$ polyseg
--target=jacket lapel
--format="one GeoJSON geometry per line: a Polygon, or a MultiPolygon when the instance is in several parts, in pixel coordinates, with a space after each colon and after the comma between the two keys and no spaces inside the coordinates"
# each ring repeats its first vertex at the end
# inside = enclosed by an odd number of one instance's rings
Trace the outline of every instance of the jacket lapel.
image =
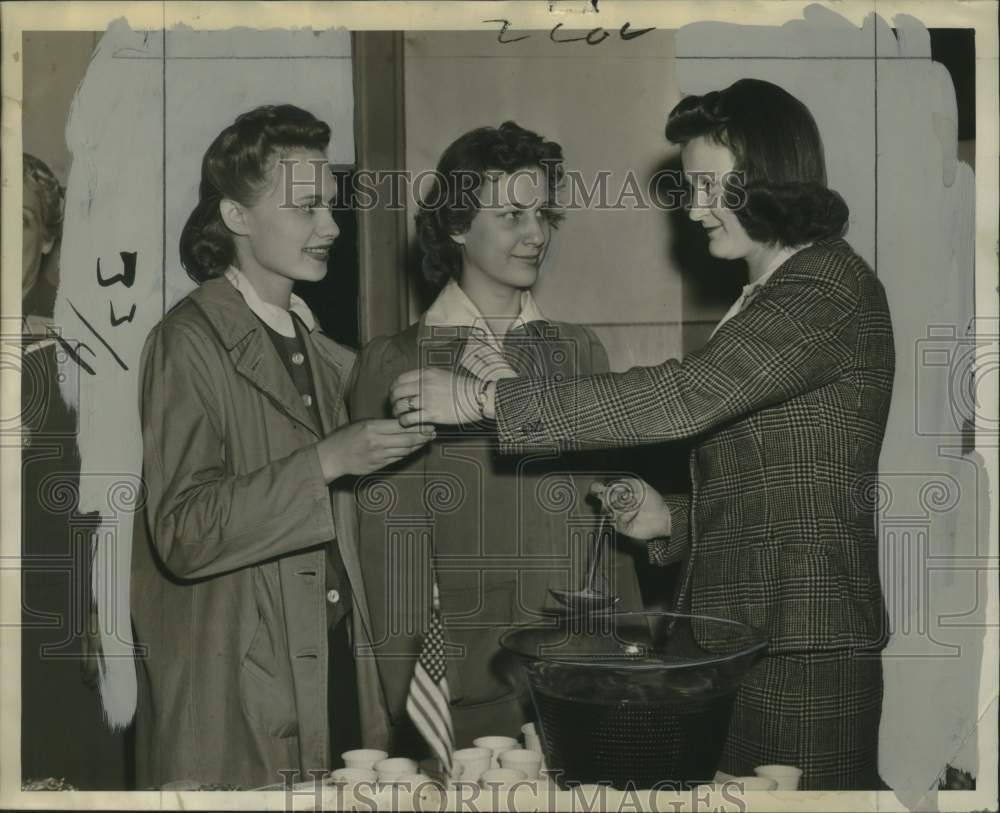
{"type": "Polygon", "coordinates": [[[244,341],[231,351],[237,372],[244,377],[271,400],[284,413],[309,429],[319,437],[319,430],[273,345],[272,341],[262,326],[257,325],[244,341]]]}
{"type": "Polygon", "coordinates": [[[260,391],[281,411],[319,436],[319,432],[308,409],[303,402],[265,329],[230,282],[223,277],[203,282],[189,297],[205,315],[230,355],[236,371],[260,391]]]}

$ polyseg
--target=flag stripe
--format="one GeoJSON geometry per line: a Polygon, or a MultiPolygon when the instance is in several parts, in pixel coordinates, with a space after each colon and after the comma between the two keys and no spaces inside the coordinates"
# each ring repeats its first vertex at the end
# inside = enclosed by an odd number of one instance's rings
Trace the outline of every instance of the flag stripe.
{"type": "Polygon", "coordinates": [[[428,711],[434,712],[434,717],[428,715],[428,722],[436,735],[443,740],[450,739],[450,709],[443,696],[433,697],[416,675],[411,687],[410,700],[426,715],[428,711]],[[417,697],[418,694],[422,694],[423,698],[417,697]]]}
{"type": "Polygon", "coordinates": [[[435,733],[430,720],[424,715],[423,710],[416,705],[411,697],[407,702],[406,708],[418,730],[428,743],[441,761],[445,772],[451,774],[451,762],[448,741],[442,739],[435,733]]]}
{"type": "Polygon", "coordinates": [[[446,678],[444,637],[439,608],[433,605],[429,625],[411,678],[406,705],[406,709],[415,726],[439,759],[446,774],[451,774],[454,733],[450,710],[450,693],[446,678]]]}
{"type": "Polygon", "coordinates": [[[410,688],[416,688],[422,691],[427,697],[429,703],[433,706],[439,715],[438,719],[444,725],[449,741],[454,742],[454,736],[450,711],[450,692],[446,681],[443,677],[438,683],[433,682],[421,667],[419,676],[415,673],[414,680],[416,686],[410,688]]]}
{"type": "MultiPolygon", "coordinates": [[[[414,691],[410,698],[414,705],[414,709],[423,719],[424,726],[418,726],[425,737],[437,739],[444,744],[454,741],[450,735],[446,725],[442,725],[442,713],[440,708],[428,707],[414,691]]],[[[445,757],[439,754],[444,762],[445,757]]]]}

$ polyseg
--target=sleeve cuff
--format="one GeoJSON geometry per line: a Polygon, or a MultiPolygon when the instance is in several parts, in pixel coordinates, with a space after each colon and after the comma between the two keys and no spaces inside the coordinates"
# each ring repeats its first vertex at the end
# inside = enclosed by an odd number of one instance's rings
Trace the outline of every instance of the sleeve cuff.
{"type": "Polygon", "coordinates": [[[686,496],[676,495],[668,495],[663,498],[670,512],[671,524],[671,532],[669,537],[654,538],[647,543],[647,552],[650,563],[657,566],[664,566],[672,564],[683,557],[689,544],[690,498],[686,496]]]}
{"type": "Polygon", "coordinates": [[[537,445],[545,440],[541,418],[539,384],[529,379],[506,378],[497,380],[494,407],[497,436],[501,453],[514,453],[537,445]]]}
{"type": "Polygon", "coordinates": [[[318,445],[314,444],[308,450],[304,450],[308,461],[307,465],[311,470],[307,479],[307,483],[314,484],[316,502],[326,508],[318,510],[316,516],[322,533],[329,539],[336,539],[336,526],[331,497],[330,489],[326,482],[319,456],[318,445]]]}

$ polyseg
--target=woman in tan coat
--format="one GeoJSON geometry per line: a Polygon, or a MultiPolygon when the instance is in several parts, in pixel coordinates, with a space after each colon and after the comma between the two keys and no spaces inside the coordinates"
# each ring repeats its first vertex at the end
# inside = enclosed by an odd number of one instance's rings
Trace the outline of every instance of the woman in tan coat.
{"type": "Polygon", "coordinates": [[[388,735],[383,698],[373,659],[354,654],[370,642],[370,623],[357,552],[355,509],[349,479],[401,459],[431,437],[390,419],[347,423],[342,394],[353,363],[353,353],[321,334],[306,304],[291,293],[294,281],[322,279],[337,229],[328,204],[336,188],[325,159],[330,129],[305,111],[288,106],[261,107],[243,115],[217,137],[204,156],[199,201],[181,236],[181,262],[200,287],[172,309],[152,331],[144,348],[140,386],[147,500],[144,534],[137,534],[132,577],[132,609],[142,664],[137,732],[137,776],[139,788],[180,781],[253,788],[283,781],[281,772],[336,768],[341,751],[362,745],[381,746],[388,735]]]}

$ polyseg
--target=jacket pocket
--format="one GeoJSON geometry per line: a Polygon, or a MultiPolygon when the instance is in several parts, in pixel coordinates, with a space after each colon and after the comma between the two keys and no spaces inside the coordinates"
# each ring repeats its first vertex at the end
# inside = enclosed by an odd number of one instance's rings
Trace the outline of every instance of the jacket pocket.
{"type": "Polygon", "coordinates": [[[845,575],[838,559],[822,546],[808,543],[784,543],[771,547],[749,546],[742,551],[739,558],[738,592],[743,610],[741,620],[764,629],[769,635],[771,652],[821,648],[843,645],[852,635],[849,593],[845,575]]]}
{"type": "Polygon", "coordinates": [[[239,688],[241,704],[245,714],[257,728],[274,738],[285,738],[297,735],[299,729],[292,687],[291,675],[288,667],[279,665],[279,660],[275,656],[272,638],[263,617],[261,617],[248,650],[241,661],[239,688]]]}

